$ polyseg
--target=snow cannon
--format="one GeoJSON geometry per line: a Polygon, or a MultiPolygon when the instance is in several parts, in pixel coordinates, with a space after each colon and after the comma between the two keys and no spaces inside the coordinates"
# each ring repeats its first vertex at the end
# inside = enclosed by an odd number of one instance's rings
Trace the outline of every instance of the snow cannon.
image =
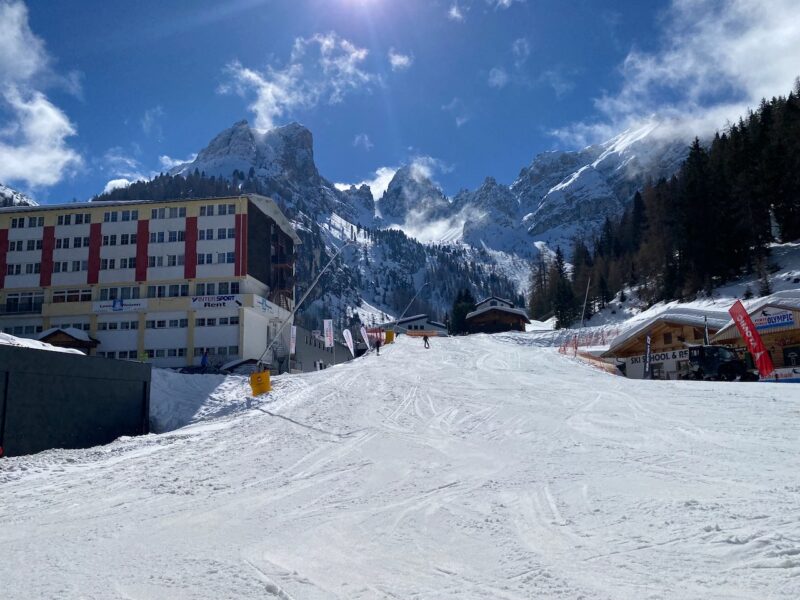
{"type": "Polygon", "coordinates": [[[265,370],[255,372],[250,375],[250,383],[253,396],[257,396],[271,391],[271,387],[270,372],[265,370]]]}

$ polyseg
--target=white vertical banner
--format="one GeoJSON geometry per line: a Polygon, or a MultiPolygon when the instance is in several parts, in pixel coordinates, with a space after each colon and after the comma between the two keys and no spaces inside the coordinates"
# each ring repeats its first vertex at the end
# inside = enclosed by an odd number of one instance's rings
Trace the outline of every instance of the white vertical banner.
{"type": "Polygon", "coordinates": [[[348,328],[343,331],[343,336],[350,351],[354,359],[355,357],[355,352],[353,340],[351,332],[348,328]]]}
{"type": "Polygon", "coordinates": [[[363,338],[368,350],[371,350],[371,346],[367,332],[365,327],[361,326],[360,330],[362,338],[363,338]]]}
{"type": "Polygon", "coordinates": [[[292,325],[291,327],[290,340],[290,355],[294,355],[296,350],[296,342],[297,330],[296,326],[292,325]]]}
{"type": "Polygon", "coordinates": [[[330,348],[334,346],[334,345],[333,319],[325,319],[323,322],[324,327],[324,331],[325,347],[330,348]]]}

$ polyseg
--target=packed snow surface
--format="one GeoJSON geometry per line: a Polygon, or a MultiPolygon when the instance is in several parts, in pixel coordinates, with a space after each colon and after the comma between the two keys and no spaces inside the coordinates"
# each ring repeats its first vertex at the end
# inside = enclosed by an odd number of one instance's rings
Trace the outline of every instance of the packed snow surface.
{"type": "MultiPolygon", "coordinates": [[[[122,439],[108,446],[82,451],[56,451],[0,461],[0,578],[4,599],[65,598],[110,599],[243,598],[318,599],[386,598],[503,599],[543,598],[684,599],[800,598],[800,474],[797,464],[800,387],[789,384],[633,381],[600,372],[548,348],[537,347],[529,334],[436,339],[427,351],[420,340],[405,337],[369,356],[314,374],[276,377],[273,394],[250,401],[242,397],[241,377],[196,382],[198,395],[216,384],[216,403],[229,399],[231,412],[211,410],[206,418],[171,433],[122,439]]],[[[158,383],[168,393],[183,394],[178,376],[158,383]]]]}

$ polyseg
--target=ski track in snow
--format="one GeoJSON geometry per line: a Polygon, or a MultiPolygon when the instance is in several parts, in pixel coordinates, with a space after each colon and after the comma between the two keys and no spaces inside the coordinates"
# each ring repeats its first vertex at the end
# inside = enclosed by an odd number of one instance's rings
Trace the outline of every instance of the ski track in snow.
{"type": "MultiPolygon", "coordinates": [[[[373,355],[317,373],[275,378],[275,391],[267,397],[246,399],[241,378],[195,379],[192,389],[213,389],[211,408],[196,408],[200,421],[169,433],[122,439],[104,447],[0,460],[0,579],[3,599],[80,598],[90,599],[273,598],[282,600],[350,598],[456,598],[717,599],[800,598],[800,474],[796,466],[800,385],[633,381],[601,373],[521,334],[434,339],[431,351],[404,335],[378,357],[373,355]]],[[[177,394],[179,377],[162,378],[160,386],[177,394]]],[[[161,406],[163,423],[169,423],[167,407],[161,406]]]]}

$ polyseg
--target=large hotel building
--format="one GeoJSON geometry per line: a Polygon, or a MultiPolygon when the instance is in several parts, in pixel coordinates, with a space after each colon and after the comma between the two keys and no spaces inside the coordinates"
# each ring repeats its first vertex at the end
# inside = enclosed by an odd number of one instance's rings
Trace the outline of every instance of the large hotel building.
{"type": "MultiPolygon", "coordinates": [[[[45,206],[0,208],[0,331],[20,337],[38,338],[52,328],[79,329],[92,343],[99,342],[91,353],[112,358],[147,360],[161,367],[198,365],[207,350],[210,363],[220,365],[239,359],[258,359],[294,306],[294,251],[300,241],[290,222],[272,200],[256,194],[225,198],[77,203],[45,206]]],[[[288,326],[276,345],[284,353],[288,348],[288,326]]]]}

